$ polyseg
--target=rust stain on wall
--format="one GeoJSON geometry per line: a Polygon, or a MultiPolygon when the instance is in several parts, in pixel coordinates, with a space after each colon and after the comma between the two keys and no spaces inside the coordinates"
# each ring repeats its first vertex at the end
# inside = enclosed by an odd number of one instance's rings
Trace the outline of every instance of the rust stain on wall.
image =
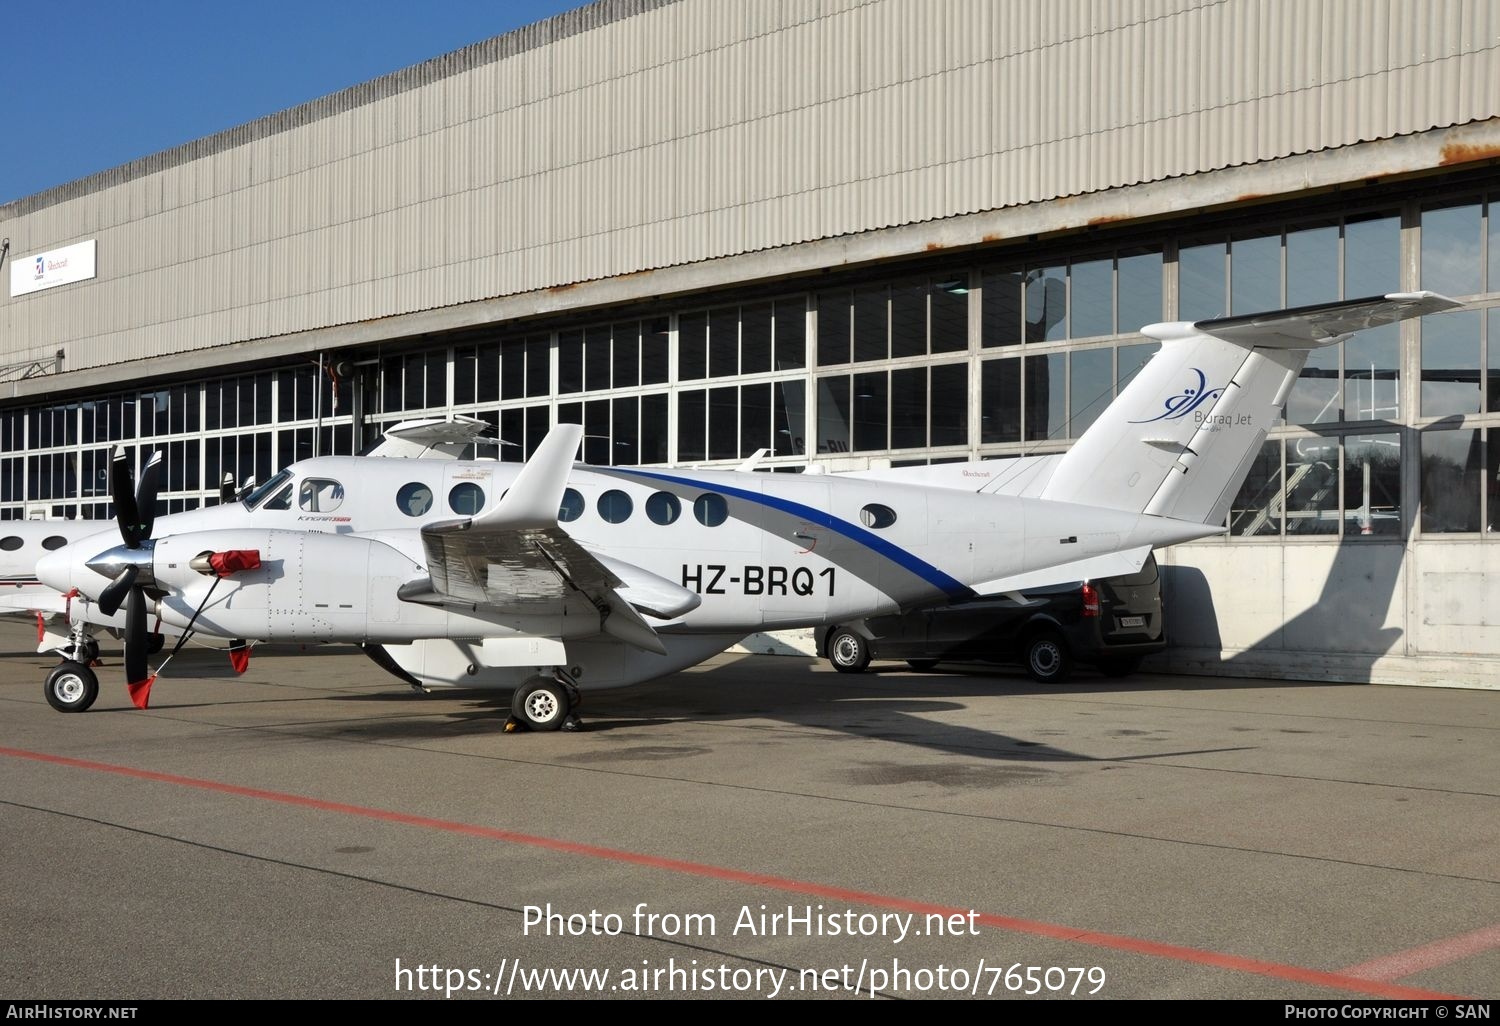
{"type": "Polygon", "coordinates": [[[1484,146],[1453,143],[1445,145],[1440,152],[1440,166],[1448,166],[1490,159],[1500,158],[1500,146],[1484,146]]]}

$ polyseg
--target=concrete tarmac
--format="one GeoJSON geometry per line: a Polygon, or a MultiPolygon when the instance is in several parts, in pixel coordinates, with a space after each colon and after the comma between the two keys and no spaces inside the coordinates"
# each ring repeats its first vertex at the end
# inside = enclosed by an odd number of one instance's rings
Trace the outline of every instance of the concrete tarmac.
{"type": "Polygon", "coordinates": [[[43,701],[42,680],[55,659],[31,654],[31,629],[0,626],[0,840],[5,878],[0,993],[9,999],[312,998],[987,998],[1418,999],[1430,995],[1500,998],[1500,692],[1147,675],[1116,681],[1081,670],[1070,685],[1045,687],[1004,666],[916,673],[897,663],[851,677],[810,659],[731,654],[655,683],[585,696],[585,733],[503,733],[508,694],[410,691],[353,649],[259,651],[238,677],[222,652],[188,651],[156,683],[149,711],[128,704],[117,647],[107,642],[98,703],[85,714],[58,714],[43,701]]]}

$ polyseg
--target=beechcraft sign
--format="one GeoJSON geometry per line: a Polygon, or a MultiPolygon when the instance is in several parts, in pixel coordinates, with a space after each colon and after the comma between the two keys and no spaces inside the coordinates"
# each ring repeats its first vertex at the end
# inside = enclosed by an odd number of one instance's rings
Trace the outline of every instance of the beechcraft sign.
{"type": "Polygon", "coordinates": [[[92,239],[50,251],[13,259],[10,268],[10,295],[14,297],[54,287],[91,279],[96,276],[96,241],[92,239]]]}

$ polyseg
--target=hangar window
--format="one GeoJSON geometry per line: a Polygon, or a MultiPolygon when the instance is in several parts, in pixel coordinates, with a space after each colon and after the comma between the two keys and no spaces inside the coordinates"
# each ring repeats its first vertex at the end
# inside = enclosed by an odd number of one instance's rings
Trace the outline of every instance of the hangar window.
{"type": "Polygon", "coordinates": [[[678,519],[681,513],[681,502],[676,496],[666,492],[656,492],[647,499],[645,506],[646,512],[650,520],[655,523],[663,526],[672,524],[678,519]]]}
{"type": "Polygon", "coordinates": [[[581,517],[585,508],[585,502],[581,494],[573,488],[568,488],[564,491],[560,506],[558,518],[562,522],[570,522],[575,521],[581,517]]]}
{"type": "Polygon", "coordinates": [[[471,482],[460,482],[451,489],[448,495],[448,505],[453,512],[461,515],[472,516],[476,515],[482,510],[485,500],[485,493],[481,487],[471,482]]]}
{"type": "Polygon", "coordinates": [[[54,551],[68,544],[68,540],[62,536],[55,535],[49,536],[42,541],[43,548],[50,551],[54,551]]]}
{"type": "Polygon", "coordinates": [[[299,489],[299,507],[304,511],[312,513],[325,513],[334,511],[341,506],[344,496],[343,486],[338,482],[330,479],[308,478],[301,482],[299,489]]]}
{"type": "Polygon", "coordinates": [[[727,518],[727,504],[723,496],[713,493],[703,493],[694,500],[694,514],[696,519],[705,526],[713,527],[721,525],[727,518]]]}
{"type": "Polygon", "coordinates": [[[0,550],[9,551],[15,551],[21,548],[24,543],[23,539],[17,536],[7,536],[0,540],[0,550]]]}
{"type": "Polygon", "coordinates": [[[422,516],[429,512],[433,503],[433,493],[430,487],[419,482],[413,482],[402,486],[398,491],[397,500],[398,507],[403,514],[413,517],[422,516]]]}
{"type": "Polygon", "coordinates": [[[897,515],[893,509],[882,504],[872,503],[861,508],[861,520],[864,526],[875,529],[882,529],[893,525],[897,519],[897,515]]]}
{"type": "Polygon", "coordinates": [[[618,489],[612,489],[603,493],[598,500],[597,507],[600,517],[609,523],[614,524],[622,523],[628,519],[633,511],[633,502],[628,494],[618,489]]]}

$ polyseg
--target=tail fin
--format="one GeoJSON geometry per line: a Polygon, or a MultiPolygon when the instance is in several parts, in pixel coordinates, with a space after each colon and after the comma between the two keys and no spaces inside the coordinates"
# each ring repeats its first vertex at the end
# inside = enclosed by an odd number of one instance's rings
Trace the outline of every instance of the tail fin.
{"type": "Polygon", "coordinates": [[[1203,321],[1154,324],[1142,329],[1142,334],[1163,341],[1161,349],[1061,460],[1041,495],[1045,498],[1205,523],[1221,522],[1298,376],[1311,349],[1335,344],[1356,331],[1462,306],[1433,292],[1417,292],[1203,321]]]}

